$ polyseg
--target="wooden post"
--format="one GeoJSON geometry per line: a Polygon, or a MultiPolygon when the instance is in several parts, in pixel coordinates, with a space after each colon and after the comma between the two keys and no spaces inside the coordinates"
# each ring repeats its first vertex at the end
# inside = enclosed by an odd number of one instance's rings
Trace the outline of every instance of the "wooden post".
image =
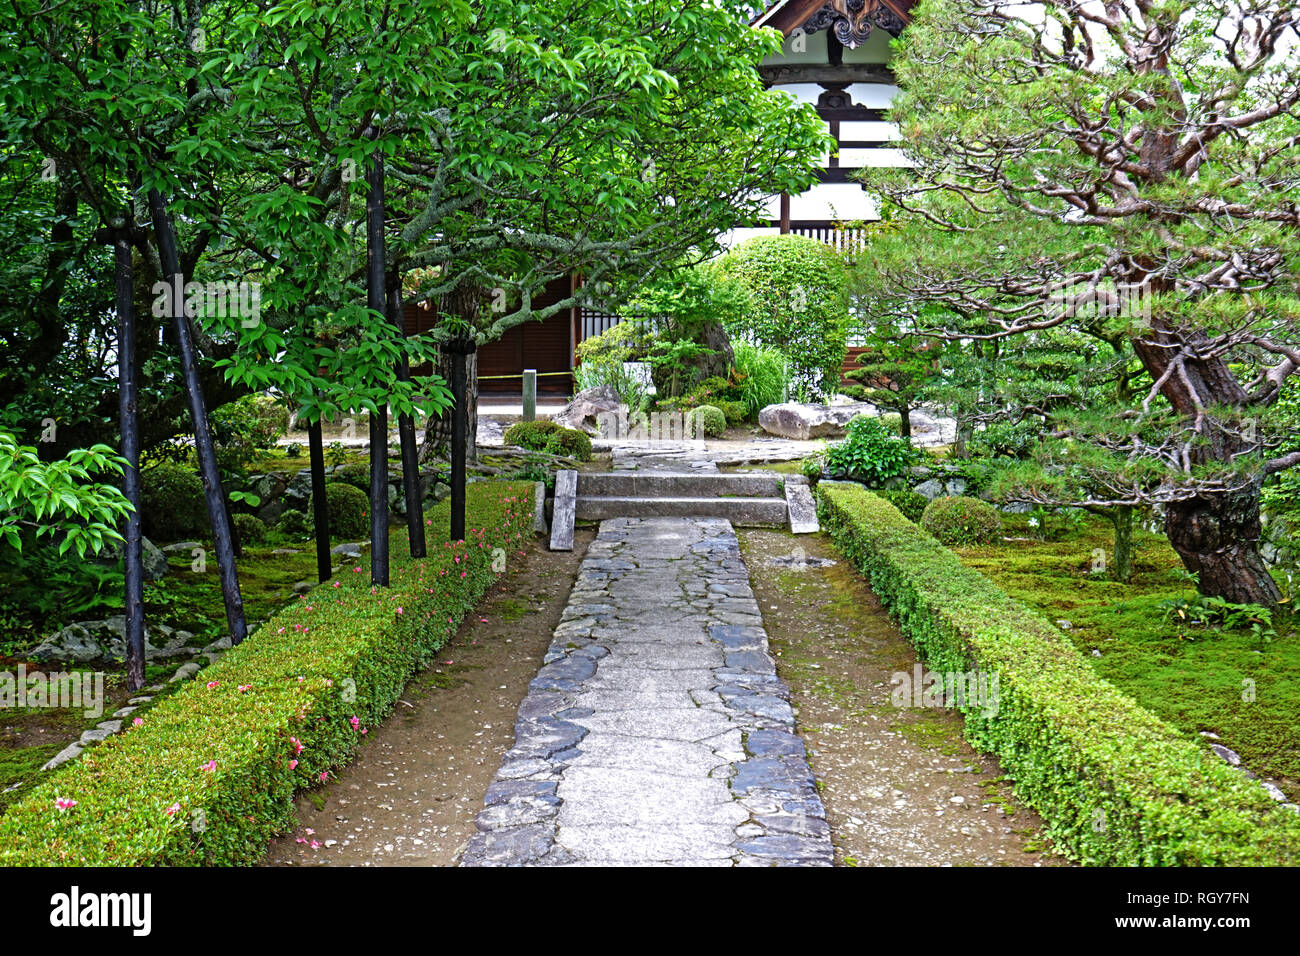
{"type": "MultiPolygon", "coordinates": [[[[427,554],[422,502],[419,487],[419,467],[413,417],[407,412],[399,415],[399,427],[404,501],[406,510],[409,553],[414,558],[423,558],[427,554]]],[[[404,337],[405,333],[401,295],[400,277],[394,272],[388,276],[388,312],[390,320],[395,324],[398,334],[404,337]]],[[[397,363],[396,374],[399,382],[405,383],[410,381],[410,372],[408,358],[403,354],[397,363]]]]}
{"type": "MultiPolygon", "coordinates": [[[[369,437],[370,441],[371,573],[372,585],[382,587],[389,586],[387,430],[387,403],[380,401],[370,413],[369,437]]],[[[368,308],[382,316],[386,309],[385,281],[386,277],[384,240],[384,172],[382,155],[376,150],[367,171],[367,274],[368,308]]]]}
{"type": "Polygon", "coordinates": [[[526,369],[523,373],[523,421],[528,422],[534,421],[536,417],[537,379],[537,372],[533,369],[526,369]]]}
{"type": "Polygon", "coordinates": [[[791,203],[789,194],[783,192],[780,196],[780,233],[784,235],[790,233],[791,203]]]}
{"type": "Polygon", "coordinates": [[[318,568],[318,582],[324,582],[332,576],[331,535],[328,514],[328,503],[325,485],[322,424],[318,418],[308,424],[308,433],[313,513],[313,520],[318,568]]]}
{"type": "Polygon", "coordinates": [[[174,229],[160,193],[150,189],[149,200],[164,281],[171,285],[170,304],[194,428],[195,445],[213,537],[226,614],[232,642],[237,645],[248,635],[239,585],[228,516],[220,479],[205,401],[200,380],[190,324],[185,309],[184,282],[179,263],[174,229]]]}
{"type": "Polygon", "coordinates": [[[140,446],[138,415],[138,385],[136,365],[132,257],[131,247],[125,235],[119,232],[114,236],[119,386],[121,452],[127,463],[123,473],[123,492],[133,508],[127,522],[124,546],[125,592],[124,599],[126,658],[129,690],[138,691],[145,686],[145,665],[141,504],[139,468],[140,446]]]}

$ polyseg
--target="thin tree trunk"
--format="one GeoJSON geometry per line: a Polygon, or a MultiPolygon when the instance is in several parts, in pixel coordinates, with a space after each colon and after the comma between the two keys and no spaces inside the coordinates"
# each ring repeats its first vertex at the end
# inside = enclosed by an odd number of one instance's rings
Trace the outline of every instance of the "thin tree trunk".
{"type": "MultiPolygon", "coordinates": [[[[427,552],[420,485],[419,466],[413,416],[408,413],[399,414],[399,434],[401,454],[403,489],[408,531],[408,543],[410,555],[415,558],[424,558],[427,552]]],[[[389,275],[388,300],[389,319],[395,324],[398,334],[405,337],[405,327],[402,307],[400,277],[394,273],[389,275]]],[[[403,353],[397,364],[396,373],[399,382],[405,383],[410,381],[409,362],[403,353]]]]}
{"type": "Polygon", "coordinates": [[[910,418],[910,407],[904,403],[899,409],[900,419],[900,433],[901,437],[910,439],[912,432],[910,418]]]}
{"type": "MultiPolygon", "coordinates": [[[[381,401],[370,414],[369,434],[370,446],[371,568],[373,585],[383,587],[389,586],[387,436],[387,405],[381,401]]],[[[368,308],[383,317],[386,307],[385,281],[386,277],[384,239],[384,172],[382,156],[376,151],[367,171],[367,240],[368,308]]]]}
{"type": "Polygon", "coordinates": [[[227,619],[233,644],[238,644],[248,635],[239,585],[228,516],[220,479],[189,321],[185,312],[184,279],[180,269],[174,230],[161,195],[155,190],[150,190],[149,198],[157,245],[163,270],[163,281],[171,284],[170,305],[194,429],[196,450],[213,537],[227,619]]]}
{"type": "Polygon", "coordinates": [[[125,236],[119,233],[114,240],[116,276],[116,304],[118,323],[117,354],[118,358],[121,436],[121,453],[127,464],[123,473],[123,493],[133,508],[127,522],[124,546],[125,592],[124,599],[126,658],[129,691],[138,691],[145,686],[145,662],[141,506],[139,461],[140,449],[138,410],[138,386],[135,349],[134,290],[131,247],[125,236]]]}
{"type": "Polygon", "coordinates": [[[308,435],[312,493],[313,521],[318,569],[318,582],[324,582],[332,576],[331,536],[329,524],[328,505],[325,483],[322,424],[318,418],[308,424],[308,435]]]}
{"type": "Polygon", "coordinates": [[[1115,532],[1113,553],[1114,579],[1122,583],[1127,583],[1131,580],[1133,568],[1133,558],[1132,537],[1134,508],[1130,505],[1116,506],[1110,516],[1115,532]]]}
{"type": "Polygon", "coordinates": [[[466,520],[465,509],[466,498],[467,412],[466,404],[467,390],[467,357],[475,352],[474,339],[462,339],[446,343],[446,350],[451,352],[453,362],[451,384],[454,405],[451,411],[452,421],[451,465],[450,541],[464,540],[466,520]]]}

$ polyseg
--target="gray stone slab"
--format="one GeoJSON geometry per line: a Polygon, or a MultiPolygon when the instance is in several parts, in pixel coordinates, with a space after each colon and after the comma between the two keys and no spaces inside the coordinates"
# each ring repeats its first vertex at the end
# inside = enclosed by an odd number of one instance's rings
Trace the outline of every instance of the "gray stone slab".
{"type": "Polygon", "coordinates": [[[571,551],[573,546],[574,525],[576,514],[576,498],[577,476],[576,470],[559,470],[556,475],[556,486],[551,527],[550,549],[554,551],[571,551]]]}
{"type": "Polygon", "coordinates": [[[808,485],[788,482],[785,485],[785,495],[791,533],[797,534],[815,533],[820,530],[814,500],[808,485]]]}

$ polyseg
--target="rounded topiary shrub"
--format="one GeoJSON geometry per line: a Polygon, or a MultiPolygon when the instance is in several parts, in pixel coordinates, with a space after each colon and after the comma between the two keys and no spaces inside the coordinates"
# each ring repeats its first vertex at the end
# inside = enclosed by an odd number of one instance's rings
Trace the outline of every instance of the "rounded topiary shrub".
{"type": "Polygon", "coordinates": [[[843,260],[830,245],[801,235],[758,236],[734,247],[718,261],[717,269],[721,278],[738,283],[748,295],[749,305],[737,318],[723,318],[731,338],[778,350],[788,359],[791,385],[805,399],[828,395],[837,389],[848,341],[849,312],[846,291],[849,284],[843,260]]]}
{"type": "Polygon", "coordinates": [[[923,495],[909,489],[888,489],[872,492],[887,501],[912,522],[919,523],[929,503],[923,495]]]}
{"type": "Polygon", "coordinates": [[[232,522],[242,544],[247,545],[260,543],[266,539],[267,525],[255,515],[241,513],[232,515],[232,522]]]}
{"type": "Polygon", "coordinates": [[[355,462],[339,466],[333,474],[333,480],[347,484],[360,490],[368,495],[370,478],[370,467],[368,462],[355,462]]]}
{"type": "MultiPolygon", "coordinates": [[[[340,482],[332,481],[326,483],[325,487],[331,538],[350,540],[361,540],[369,533],[369,501],[366,494],[353,486],[340,482]]],[[[314,500],[309,503],[308,512],[313,512],[314,500]]]]}
{"type": "Polygon", "coordinates": [[[688,433],[696,437],[719,437],[724,433],[727,425],[727,420],[723,411],[715,406],[709,405],[702,405],[691,411],[688,417],[688,433]]]}
{"type": "Polygon", "coordinates": [[[161,462],[141,473],[141,515],[144,534],[152,540],[173,541],[205,534],[209,531],[209,522],[202,481],[193,470],[172,462],[161,462]]]}
{"type": "Polygon", "coordinates": [[[584,432],[575,429],[561,428],[550,435],[542,449],[550,453],[576,458],[581,461],[591,460],[592,452],[591,440],[584,432]]]}
{"type": "Polygon", "coordinates": [[[295,509],[288,509],[281,514],[276,524],[276,530],[284,536],[294,540],[301,540],[312,535],[307,515],[303,512],[295,509]]]}
{"type": "Polygon", "coordinates": [[[1000,535],[1002,528],[1002,518],[991,505],[979,499],[963,496],[937,497],[925,507],[921,520],[922,527],[942,543],[949,546],[959,546],[992,542],[1000,535]]]}
{"type": "Polygon", "coordinates": [[[550,420],[541,419],[530,422],[518,422],[510,426],[504,434],[504,440],[506,444],[534,450],[543,450],[550,436],[562,430],[562,426],[550,420]]]}

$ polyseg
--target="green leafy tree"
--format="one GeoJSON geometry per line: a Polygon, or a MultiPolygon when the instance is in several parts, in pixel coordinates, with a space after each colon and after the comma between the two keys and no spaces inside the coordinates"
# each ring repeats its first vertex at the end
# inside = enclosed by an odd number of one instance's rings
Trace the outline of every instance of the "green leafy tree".
{"type": "Polygon", "coordinates": [[[1238,603],[1275,604],[1280,594],[1258,552],[1260,490],[1266,478],[1300,463],[1300,453],[1279,453],[1269,411],[1300,364],[1296,286],[1300,214],[1293,200],[1300,149],[1300,48],[1291,4],[1182,0],[1157,5],[1045,2],[1033,19],[970,0],[922,0],[894,63],[902,92],[893,110],[912,169],[868,172],[863,180],[897,209],[902,225],[872,246],[883,279],[916,301],[942,304],[961,319],[930,331],[954,338],[1006,338],[1048,328],[1097,329],[1131,348],[1152,384],[1107,426],[1077,435],[1108,453],[1106,504],[1163,505],[1167,536],[1204,593],[1238,603]],[[926,245],[937,228],[955,239],[926,245]],[[990,324],[981,334],[969,322],[990,324]]]}

